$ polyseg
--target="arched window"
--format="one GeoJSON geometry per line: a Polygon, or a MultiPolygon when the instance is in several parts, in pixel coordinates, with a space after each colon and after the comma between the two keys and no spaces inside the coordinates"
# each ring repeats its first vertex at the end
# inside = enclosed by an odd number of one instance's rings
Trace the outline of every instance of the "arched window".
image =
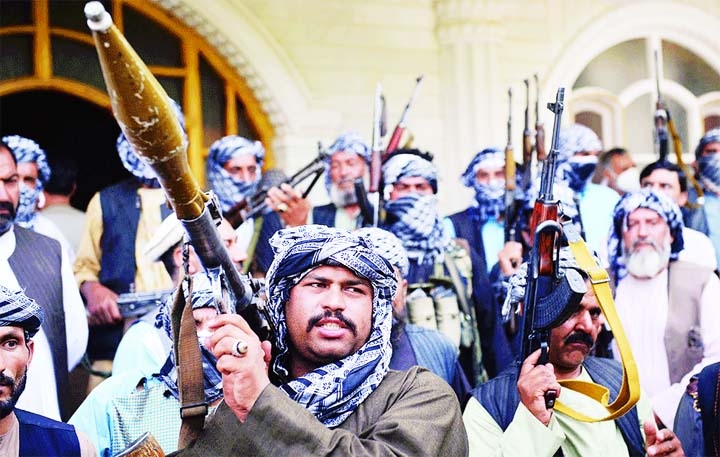
{"type": "MultiPolygon", "coordinates": [[[[243,80],[215,50],[201,36],[145,0],[102,0],[114,21],[171,97],[180,103],[186,116],[190,144],[188,154],[191,167],[200,181],[204,182],[204,166],[207,149],[212,142],[225,135],[236,134],[260,140],[268,147],[272,144],[273,130],[259,103],[243,80]]],[[[36,0],[2,2],[0,18],[0,103],[2,97],[40,91],[61,92],[109,110],[110,106],[91,34],[86,24],[83,11],[85,0],[36,0]]],[[[268,150],[267,167],[273,167],[272,153],[268,150]]]]}

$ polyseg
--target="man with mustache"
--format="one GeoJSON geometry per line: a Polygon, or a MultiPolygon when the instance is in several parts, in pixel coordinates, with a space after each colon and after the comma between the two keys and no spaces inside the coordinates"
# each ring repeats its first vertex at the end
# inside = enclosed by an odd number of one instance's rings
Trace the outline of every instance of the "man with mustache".
{"type": "Polygon", "coordinates": [[[31,339],[36,335],[43,321],[43,312],[39,304],[21,292],[14,292],[0,285],[0,455],[7,456],[17,455],[22,456],[56,455],[71,456],[92,456],[97,455],[94,447],[84,435],[76,431],[74,427],[15,407],[25,389],[29,365],[33,358],[35,340],[31,339]]]}
{"type": "Polygon", "coordinates": [[[225,397],[199,438],[179,455],[251,455],[256,456],[299,455],[371,455],[456,456],[467,455],[467,442],[457,399],[451,388],[441,379],[418,366],[402,372],[387,369],[391,358],[392,301],[397,287],[397,279],[389,262],[376,254],[366,240],[348,231],[315,225],[280,230],[270,241],[277,254],[266,277],[269,314],[278,331],[273,352],[268,341],[260,341],[241,316],[224,314],[210,324],[214,332],[207,342],[217,359],[225,397]]]}
{"type": "Polygon", "coordinates": [[[80,361],[85,351],[88,338],[88,328],[84,305],[74,280],[70,263],[67,254],[56,240],[14,224],[20,199],[19,178],[15,156],[7,145],[0,143],[0,284],[12,290],[21,290],[41,306],[47,319],[45,324],[35,338],[35,363],[31,366],[26,395],[20,399],[19,407],[58,420],[68,418],[71,413],[68,374],[80,361]]]}
{"type": "MultiPolygon", "coordinates": [[[[522,363],[510,367],[493,379],[475,389],[466,407],[463,417],[468,434],[471,456],[497,455],[510,456],[551,456],[560,454],[566,456],[621,455],[684,455],[679,441],[670,430],[658,430],[654,422],[651,407],[644,395],[633,409],[617,420],[591,423],[578,421],[562,413],[546,407],[544,395],[548,390],[555,390],[564,404],[586,414],[597,416],[607,412],[597,402],[568,388],[562,388],[558,381],[574,379],[594,382],[607,387],[613,400],[617,395],[623,378],[621,366],[613,360],[589,356],[604,322],[602,312],[587,275],[579,266],[568,248],[561,248],[559,265],[561,273],[574,268],[585,278],[587,290],[578,306],[566,320],[551,330],[548,350],[549,364],[537,365],[540,349],[528,356],[522,363]]],[[[527,263],[511,278],[508,299],[512,302],[521,301],[524,296],[527,277],[527,263]]]]}
{"type": "Polygon", "coordinates": [[[331,201],[329,204],[312,207],[307,199],[303,199],[299,191],[286,184],[268,190],[266,202],[274,212],[264,216],[262,229],[258,238],[256,253],[257,267],[266,272],[273,259],[273,252],[267,241],[273,234],[284,227],[293,227],[306,224],[318,224],[352,230],[360,227],[361,222],[360,211],[354,185],[356,178],[367,178],[371,150],[358,132],[348,131],[340,135],[327,150],[328,158],[325,170],[325,186],[331,201]]]}
{"type": "Polygon", "coordinates": [[[608,246],[610,272],[616,283],[615,298],[616,308],[634,354],[640,377],[641,385],[650,397],[658,422],[672,429],[678,404],[692,375],[711,363],[720,361],[720,322],[717,298],[720,294],[720,281],[711,268],[677,259],[683,248],[682,216],[678,206],[667,195],[643,188],[640,192],[625,194],[616,206],[608,246]]]}

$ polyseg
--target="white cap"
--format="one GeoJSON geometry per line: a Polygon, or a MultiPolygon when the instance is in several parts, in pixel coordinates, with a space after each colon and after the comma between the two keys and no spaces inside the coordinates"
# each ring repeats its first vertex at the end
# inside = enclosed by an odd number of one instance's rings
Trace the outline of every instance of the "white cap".
{"type": "Polygon", "coordinates": [[[165,218],[158,228],[149,242],[145,245],[143,254],[149,259],[154,262],[159,260],[167,251],[181,241],[185,233],[185,229],[176,217],[175,213],[171,213],[168,217],[165,218]]]}

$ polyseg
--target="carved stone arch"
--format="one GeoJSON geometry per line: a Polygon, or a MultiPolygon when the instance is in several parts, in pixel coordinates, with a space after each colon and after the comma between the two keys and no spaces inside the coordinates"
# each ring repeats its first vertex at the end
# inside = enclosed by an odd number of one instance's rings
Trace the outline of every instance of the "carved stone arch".
{"type": "Polygon", "coordinates": [[[227,2],[195,0],[151,0],[158,6],[198,33],[217,50],[246,82],[253,92],[273,126],[276,135],[274,149],[282,155],[286,148],[287,138],[301,129],[296,125],[308,108],[308,90],[291,61],[283,51],[281,47],[247,7],[237,2],[231,5],[227,2]]]}

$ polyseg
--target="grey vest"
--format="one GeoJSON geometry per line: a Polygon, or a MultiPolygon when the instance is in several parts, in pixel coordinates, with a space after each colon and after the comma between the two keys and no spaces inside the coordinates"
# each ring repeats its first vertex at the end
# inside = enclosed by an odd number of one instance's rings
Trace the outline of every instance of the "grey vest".
{"type": "Polygon", "coordinates": [[[677,383],[698,363],[702,360],[704,350],[700,326],[700,305],[702,293],[713,272],[709,268],[682,261],[670,262],[669,271],[669,300],[667,321],[664,338],[671,383],[677,383]]]}
{"type": "Polygon", "coordinates": [[[62,419],[67,421],[69,410],[65,400],[69,399],[67,345],[63,299],[63,288],[61,272],[62,258],[60,243],[53,239],[30,230],[14,225],[16,244],[14,252],[8,259],[10,267],[15,275],[19,285],[24,289],[26,295],[36,301],[44,310],[44,319],[42,328],[48,339],[52,355],[59,406],[62,419]]]}

